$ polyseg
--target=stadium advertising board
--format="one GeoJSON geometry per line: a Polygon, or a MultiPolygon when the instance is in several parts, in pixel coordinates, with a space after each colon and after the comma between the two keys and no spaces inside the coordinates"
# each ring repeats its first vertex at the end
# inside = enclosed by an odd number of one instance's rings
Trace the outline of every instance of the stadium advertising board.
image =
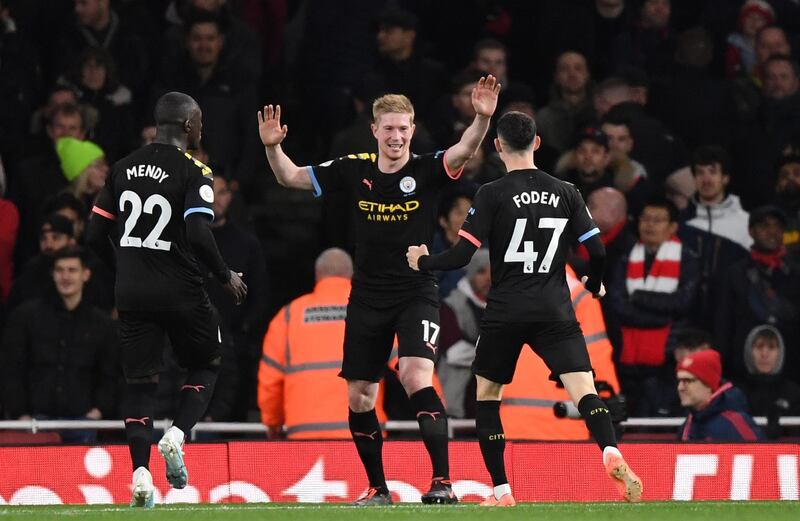
{"type": "MultiPolygon", "coordinates": [[[[188,444],[186,453],[190,485],[182,490],[170,489],[164,478],[163,462],[154,449],[151,467],[155,480],[158,503],[237,502],[351,502],[368,487],[354,447],[350,442],[233,442],[188,444]]],[[[629,444],[620,446],[628,461],[644,481],[646,500],[797,500],[799,446],[795,444],[629,444]]],[[[127,503],[130,498],[130,462],[125,445],[95,446],[3,447],[0,453],[4,476],[0,483],[0,504],[76,504],[127,503]]],[[[612,484],[603,472],[597,447],[586,444],[509,442],[506,454],[508,473],[517,501],[609,501],[618,499],[612,484]]],[[[385,471],[396,500],[416,502],[427,487],[431,467],[421,442],[389,442],[384,445],[385,471]]],[[[465,501],[477,501],[491,492],[490,479],[482,463],[477,442],[456,442],[451,444],[451,473],[456,493],[465,501]]]]}

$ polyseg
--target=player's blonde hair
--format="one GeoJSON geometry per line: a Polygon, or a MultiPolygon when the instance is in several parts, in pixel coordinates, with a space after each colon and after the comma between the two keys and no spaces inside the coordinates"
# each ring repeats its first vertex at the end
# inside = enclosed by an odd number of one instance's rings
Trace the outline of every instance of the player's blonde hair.
{"type": "Polygon", "coordinates": [[[411,102],[405,95],[399,94],[386,94],[375,100],[372,107],[373,119],[376,123],[382,114],[391,113],[410,114],[410,123],[414,124],[414,108],[411,102]]]}

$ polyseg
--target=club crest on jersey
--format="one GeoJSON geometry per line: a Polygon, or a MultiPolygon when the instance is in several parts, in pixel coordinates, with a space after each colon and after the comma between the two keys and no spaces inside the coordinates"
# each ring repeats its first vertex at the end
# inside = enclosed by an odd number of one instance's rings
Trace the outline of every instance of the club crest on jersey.
{"type": "Polygon", "coordinates": [[[412,192],[416,189],[416,182],[414,178],[410,176],[406,176],[401,179],[399,184],[401,191],[406,194],[410,194],[412,192]]]}

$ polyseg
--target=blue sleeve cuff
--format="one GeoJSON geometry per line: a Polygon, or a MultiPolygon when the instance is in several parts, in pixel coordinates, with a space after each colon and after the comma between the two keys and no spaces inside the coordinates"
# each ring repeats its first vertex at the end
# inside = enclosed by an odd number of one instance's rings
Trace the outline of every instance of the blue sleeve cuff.
{"type": "Polygon", "coordinates": [[[214,220],[214,213],[211,209],[204,207],[194,207],[187,209],[184,213],[184,220],[189,215],[195,213],[202,213],[206,214],[210,216],[212,221],[214,220]]]}
{"type": "Polygon", "coordinates": [[[317,179],[315,175],[314,168],[311,166],[306,166],[309,178],[311,181],[313,188],[313,194],[315,197],[319,197],[322,195],[322,191],[317,179]]]}
{"type": "Polygon", "coordinates": [[[595,227],[581,235],[578,239],[578,241],[582,243],[583,242],[591,237],[600,233],[600,232],[599,228],[595,227]]]}

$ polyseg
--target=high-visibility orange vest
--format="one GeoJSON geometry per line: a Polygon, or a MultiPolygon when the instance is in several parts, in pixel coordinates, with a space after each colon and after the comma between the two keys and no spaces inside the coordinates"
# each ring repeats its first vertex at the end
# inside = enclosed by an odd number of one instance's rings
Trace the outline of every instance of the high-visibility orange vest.
{"type": "MultiPolygon", "coordinates": [[[[258,402],[263,423],[268,426],[284,426],[289,439],[351,439],[348,422],[348,394],[346,381],[338,376],[342,360],[346,310],[351,284],[349,278],[329,277],[318,281],[312,293],[301,296],[282,308],[271,322],[263,343],[263,351],[258,376],[258,402]]],[[[376,405],[379,421],[385,422],[386,418],[381,407],[376,405]]]]}
{"type": "MultiPolygon", "coordinates": [[[[533,351],[526,347],[522,351],[513,381],[504,388],[500,412],[506,439],[557,440],[585,440],[589,438],[589,433],[582,420],[556,418],[553,412],[553,405],[559,401],[571,401],[565,389],[556,387],[556,383],[549,379],[550,371],[544,363],[533,351]]],[[[600,304],[583,286],[571,268],[567,265],[567,278],[573,307],[585,338],[596,379],[608,382],[618,392],[619,386],[612,358],[612,347],[607,335],[600,304]]]]}

